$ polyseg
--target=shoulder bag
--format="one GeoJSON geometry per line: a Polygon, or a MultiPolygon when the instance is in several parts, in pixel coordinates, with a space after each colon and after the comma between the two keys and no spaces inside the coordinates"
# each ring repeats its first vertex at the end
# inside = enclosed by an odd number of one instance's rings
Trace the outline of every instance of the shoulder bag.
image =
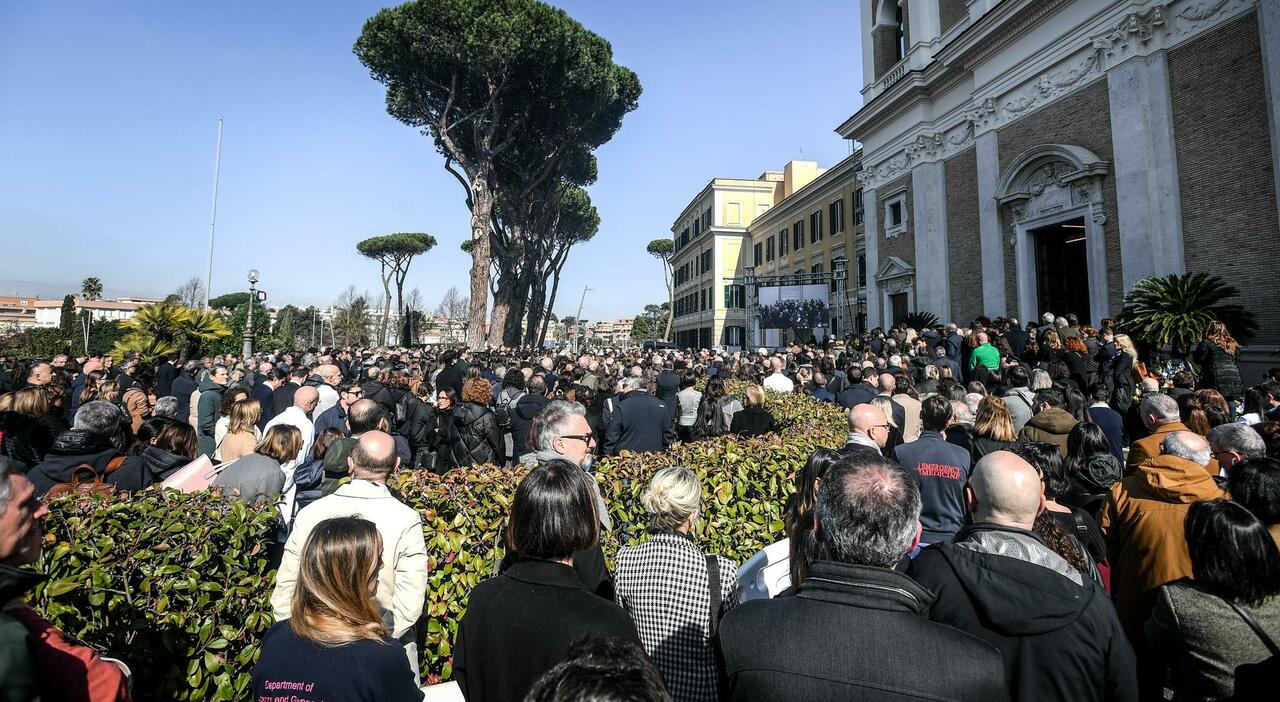
{"type": "Polygon", "coordinates": [[[1271,655],[1259,662],[1242,664],[1235,668],[1234,694],[1228,700],[1235,702],[1248,702],[1274,699],[1274,689],[1275,681],[1280,678],[1280,648],[1250,614],[1237,604],[1223,599],[1252,630],[1263,643],[1271,655]]]}

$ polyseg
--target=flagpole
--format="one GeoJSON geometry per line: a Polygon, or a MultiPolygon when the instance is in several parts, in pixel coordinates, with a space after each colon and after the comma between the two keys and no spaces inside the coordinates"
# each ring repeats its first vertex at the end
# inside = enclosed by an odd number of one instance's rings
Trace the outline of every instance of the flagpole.
{"type": "Polygon", "coordinates": [[[220,156],[223,126],[223,118],[219,116],[218,125],[218,132],[216,152],[211,214],[210,237],[204,308],[208,310],[211,293],[211,284],[216,224],[216,215],[220,168],[220,156]]]}

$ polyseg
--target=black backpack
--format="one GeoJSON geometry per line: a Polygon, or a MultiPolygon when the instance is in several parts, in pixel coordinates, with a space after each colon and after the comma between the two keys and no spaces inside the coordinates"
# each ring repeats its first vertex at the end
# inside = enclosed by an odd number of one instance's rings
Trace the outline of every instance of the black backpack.
{"type": "Polygon", "coordinates": [[[300,509],[323,497],[322,489],[325,473],[322,459],[312,459],[300,465],[294,472],[295,487],[295,498],[289,526],[291,526],[294,518],[300,509]]]}
{"type": "Polygon", "coordinates": [[[512,427],[511,418],[511,410],[521,397],[527,394],[521,390],[517,390],[515,395],[510,394],[511,389],[504,388],[494,405],[494,412],[499,428],[505,431],[510,431],[512,427]]]}

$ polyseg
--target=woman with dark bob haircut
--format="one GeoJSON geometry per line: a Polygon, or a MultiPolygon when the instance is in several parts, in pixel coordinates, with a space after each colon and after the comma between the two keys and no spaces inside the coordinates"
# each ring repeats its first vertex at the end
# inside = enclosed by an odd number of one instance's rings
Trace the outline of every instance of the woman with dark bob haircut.
{"type": "Polygon", "coordinates": [[[1280,553],[1262,521],[1238,503],[1222,499],[1194,503],[1190,508],[1184,526],[1194,580],[1182,580],[1161,586],[1151,618],[1145,625],[1149,645],[1171,651],[1178,661],[1174,700],[1214,700],[1239,695],[1241,699],[1274,699],[1274,689],[1261,696],[1245,695],[1261,691],[1240,689],[1236,678],[1238,666],[1259,663],[1272,654],[1248,620],[1252,620],[1273,642],[1280,639],[1280,553]]]}
{"type": "Polygon", "coordinates": [[[508,549],[519,552],[519,558],[500,574],[475,586],[455,637],[453,671],[467,702],[523,699],[540,676],[555,667],[568,654],[571,642],[583,634],[640,642],[632,618],[621,607],[586,590],[572,565],[574,553],[595,547],[598,538],[599,518],[590,476],[573,462],[553,459],[534,468],[517,487],[506,532],[508,549]]]}

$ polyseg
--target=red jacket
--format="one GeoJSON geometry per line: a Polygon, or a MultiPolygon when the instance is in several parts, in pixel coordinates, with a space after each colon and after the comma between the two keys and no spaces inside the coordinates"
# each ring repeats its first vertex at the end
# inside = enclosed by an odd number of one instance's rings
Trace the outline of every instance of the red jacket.
{"type": "Polygon", "coordinates": [[[90,647],[68,637],[27,605],[15,604],[6,608],[6,613],[21,622],[28,630],[34,642],[32,655],[42,699],[70,702],[129,702],[128,678],[118,665],[102,657],[90,647]]]}

